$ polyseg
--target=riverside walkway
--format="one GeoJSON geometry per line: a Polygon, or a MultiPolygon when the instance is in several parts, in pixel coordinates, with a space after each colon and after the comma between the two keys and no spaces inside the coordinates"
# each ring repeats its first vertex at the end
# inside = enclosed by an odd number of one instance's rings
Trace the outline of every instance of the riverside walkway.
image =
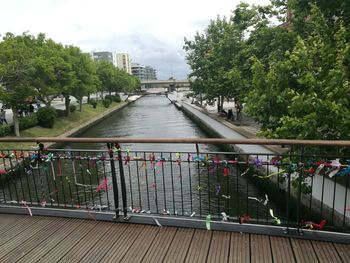
{"type": "Polygon", "coordinates": [[[279,237],[263,235],[184,228],[151,226],[135,224],[106,222],[89,220],[48,217],[0,214],[0,262],[7,262],[281,262],[285,263],[292,262],[350,262],[350,244],[344,244],[279,237]]]}

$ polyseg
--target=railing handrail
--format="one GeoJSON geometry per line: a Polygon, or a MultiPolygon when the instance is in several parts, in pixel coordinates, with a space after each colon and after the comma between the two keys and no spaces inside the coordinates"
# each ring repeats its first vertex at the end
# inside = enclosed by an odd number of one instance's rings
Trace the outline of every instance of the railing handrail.
{"type": "Polygon", "coordinates": [[[290,145],[313,146],[335,146],[350,147],[350,140],[302,140],[280,139],[234,139],[212,138],[144,138],[122,137],[105,137],[93,138],[89,137],[85,138],[61,137],[0,137],[0,142],[62,142],[95,143],[172,143],[191,144],[195,143],[202,144],[234,144],[257,145],[290,145]]]}

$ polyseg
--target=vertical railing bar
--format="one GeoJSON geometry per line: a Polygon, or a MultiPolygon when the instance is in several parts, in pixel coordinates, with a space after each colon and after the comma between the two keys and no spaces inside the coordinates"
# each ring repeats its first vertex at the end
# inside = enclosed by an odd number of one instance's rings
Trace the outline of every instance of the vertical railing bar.
{"type": "Polygon", "coordinates": [[[191,168],[190,157],[190,153],[187,153],[187,161],[188,169],[189,179],[189,183],[190,199],[190,211],[191,209],[190,213],[191,215],[194,211],[193,210],[193,203],[192,188],[192,184],[191,180],[192,182],[191,168]]]}
{"type": "Polygon", "coordinates": [[[348,188],[349,174],[347,174],[346,177],[346,181],[345,194],[344,205],[343,218],[343,222],[342,226],[345,227],[345,222],[347,207],[347,200],[348,188]]]}
{"type": "MultiPolygon", "coordinates": [[[[248,200],[249,192],[249,187],[248,180],[246,180],[246,198],[245,196],[246,200],[246,214],[249,215],[249,204],[248,200]]],[[[249,163],[249,157],[247,154],[247,163],[249,163]]],[[[256,158],[258,158],[258,155],[256,155],[256,158]]]]}
{"type": "MultiPolygon", "coordinates": [[[[98,163],[96,157],[96,153],[95,152],[93,158],[96,158],[91,160],[89,160],[93,163],[92,164],[91,166],[95,168],[94,169],[96,176],[97,181],[97,185],[100,185],[100,179],[98,171],[98,165],[97,165],[98,163]]],[[[99,200],[99,204],[102,210],[102,198],[101,191],[98,191],[99,200]]],[[[107,195],[108,193],[108,186],[107,189],[105,192],[107,195]]]]}
{"type": "MultiPolygon", "coordinates": [[[[19,198],[17,189],[17,185],[15,181],[14,184],[14,185],[16,197],[18,202],[20,201],[19,198]]],[[[12,171],[14,171],[14,168],[12,163],[12,159],[10,156],[9,160],[10,166],[12,171]]]]}
{"type": "Polygon", "coordinates": [[[332,210],[332,224],[334,227],[334,215],[335,205],[336,189],[337,180],[337,176],[334,176],[334,186],[333,195],[332,210]]]}
{"type": "Polygon", "coordinates": [[[300,164],[302,168],[299,174],[298,183],[298,195],[297,212],[297,230],[299,234],[301,232],[300,225],[300,214],[301,198],[302,190],[301,192],[302,182],[302,178],[304,177],[304,173],[303,169],[304,165],[304,146],[301,146],[300,159],[300,164]]]}
{"type": "MultiPolygon", "coordinates": [[[[239,165],[241,164],[237,163],[236,166],[236,197],[237,205],[236,203],[237,215],[237,220],[239,220],[240,214],[240,208],[239,191],[239,178],[240,174],[239,165]]],[[[237,157],[238,159],[238,156],[237,157]]]]}
{"type": "Polygon", "coordinates": [[[313,197],[312,199],[313,195],[313,188],[314,180],[314,176],[311,176],[311,192],[310,196],[309,209],[309,214],[312,210],[312,201],[313,197]]]}
{"type": "Polygon", "coordinates": [[[135,157],[137,157],[136,164],[137,181],[138,187],[138,193],[139,205],[139,209],[142,210],[142,200],[141,196],[140,181],[139,167],[138,158],[138,152],[135,152],[135,157]]]}
{"type": "MultiPolygon", "coordinates": [[[[2,181],[1,179],[3,194],[5,204],[7,201],[5,191],[5,185],[3,181],[4,179],[6,182],[6,175],[5,173],[2,181]]],[[[6,166],[5,157],[2,157],[2,160],[5,171],[6,171],[6,166]]],[[[2,156],[4,156],[5,155],[3,151],[0,151],[2,156]]],[[[0,176],[0,180],[1,178],[3,176],[0,176]]]]}
{"type": "MultiPolygon", "coordinates": [[[[195,144],[196,148],[197,164],[197,169],[198,181],[199,189],[201,189],[201,177],[200,171],[199,156],[199,147],[198,143],[195,144]]],[[[199,214],[201,218],[202,216],[202,199],[201,190],[200,190],[198,194],[199,194],[199,211],[200,209],[199,214]]],[[[192,196],[191,197],[192,199],[192,196]]]]}
{"type": "MultiPolygon", "coordinates": [[[[71,204],[71,208],[74,208],[74,202],[72,189],[71,184],[71,177],[70,179],[69,175],[67,175],[65,176],[68,184],[69,191],[71,204]]],[[[66,162],[69,162],[67,161],[66,160],[64,157],[63,162],[64,163],[63,167],[65,167],[66,162]]]]}
{"type": "MultiPolygon", "coordinates": [[[[226,183],[227,195],[229,195],[230,191],[230,171],[228,163],[226,167],[228,170],[228,174],[226,176],[226,183]]],[[[230,198],[226,198],[226,207],[228,207],[224,210],[227,211],[227,215],[228,215],[232,214],[230,212],[230,198]]],[[[222,197],[222,194],[221,195],[222,197]]]]}
{"type": "MultiPolygon", "coordinates": [[[[119,144],[116,144],[116,146],[118,150],[118,157],[120,177],[122,195],[122,199],[123,209],[124,219],[127,219],[127,198],[126,187],[124,171],[123,165],[123,161],[121,152],[121,148],[119,144]]],[[[127,154],[129,153],[128,151],[127,154]]],[[[130,173],[130,170],[129,171],[130,173]]]]}
{"type": "MultiPolygon", "coordinates": [[[[103,155],[103,153],[101,157],[103,172],[103,177],[106,181],[107,180],[106,169],[105,163],[105,159],[103,155]]],[[[112,210],[110,208],[110,202],[109,195],[110,191],[106,191],[107,204],[108,210],[108,211],[112,210]]]]}
{"type": "MultiPolygon", "coordinates": [[[[34,171],[30,166],[29,164],[30,169],[29,167],[29,170],[31,173],[32,178],[35,191],[38,204],[39,202],[40,204],[40,200],[38,194],[37,187],[35,179],[35,175],[34,171]]],[[[41,184],[43,185],[43,181],[41,177],[43,176],[40,175],[41,184]]],[[[43,200],[43,196],[45,193],[44,194],[42,190],[42,198],[43,200]]],[[[28,157],[30,160],[30,156],[28,152],[28,157]]],[[[38,169],[39,171],[41,170],[39,169],[38,169]]],[[[42,187],[43,189],[43,186],[42,187]]]]}
{"type": "MultiPolygon", "coordinates": [[[[23,168],[20,170],[23,170],[27,183],[28,192],[29,196],[30,203],[33,204],[32,199],[30,184],[28,177],[28,175],[25,168],[25,159],[23,150],[20,151],[21,155],[20,153],[20,158],[22,163],[22,167],[19,163],[20,168],[21,167],[23,168]]],[[[36,194],[37,196],[37,191],[36,194]]]]}
{"type": "Polygon", "coordinates": [[[207,170],[207,183],[208,181],[207,186],[208,199],[209,209],[209,213],[207,214],[211,214],[211,202],[210,185],[210,166],[208,160],[209,160],[209,156],[210,155],[206,154],[206,158],[207,164],[206,162],[207,170]]]}
{"type": "Polygon", "coordinates": [[[120,211],[119,204],[119,195],[117,183],[116,169],[115,166],[113,152],[112,145],[108,143],[107,144],[108,152],[110,159],[111,170],[112,180],[113,189],[114,205],[115,215],[117,219],[119,216],[119,209],[120,211]]]}
{"type": "Polygon", "coordinates": [[[146,152],[144,152],[144,161],[145,159],[144,163],[146,183],[146,189],[147,197],[148,211],[150,211],[150,203],[149,188],[148,178],[147,165],[146,156],[146,152]]]}
{"type": "MultiPolygon", "coordinates": [[[[81,152],[79,151],[78,153],[80,158],[79,159],[79,163],[80,171],[82,179],[83,185],[86,185],[85,181],[85,177],[84,175],[82,162],[81,157],[81,152]]],[[[85,204],[85,208],[88,209],[88,205],[86,191],[86,187],[83,187],[84,191],[84,198],[85,204]]]]}
{"type": "Polygon", "coordinates": [[[15,160],[16,166],[18,166],[19,178],[22,194],[22,197],[24,201],[27,201],[26,198],[24,189],[23,184],[21,171],[22,169],[21,170],[21,165],[19,161],[17,156],[17,152],[15,151],[14,150],[15,160]]]}
{"type": "Polygon", "coordinates": [[[77,176],[75,166],[75,162],[74,158],[76,157],[72,157],[71,159],[72,171],[74,178],[75,185],[76,191],[76,195],[78,203],[78,208],[82,207],[81,206],[79,191],[79,190],[76,179],[77,176]]]}
{"type": "MultiPolygon", "coordinates": [[[[286,212],[287,224],[286,229],[287,233],[289,232],[290,220],[290,210],[289,212],[290,207],[291,189],[291,168],[290,166],[287,173],[288,179],[288,188],[287,195],[286,212]]],[[[289,155],[289,161],[291,164],[291,156],[294,149],[293,150],[293,145],[291,145],[291,149],[289,155]]],[[[283,159],[281,159],[281,162],[283,162],[283,159]]]]}
{"type": "MultiPolygon", "coordinates": [[[[159,213],[158,200],[158,193],[157,189],[158,190],[156,175],[156,161],[154,161],[153,172],[153,186],[155,193],[155,199],[156,211],[157,215],[159,213]]],[[[153,152],[153,156],[155,156],[154,154],[153,152]]]]}
{"type": "MultiPolygon", "coordinates": [[[[217,196],[217,215],[219,219],[221,214],[220,207],[220,199],[221,186],[219,178],[219,162],[217,162],[216,165],[216,183],[217,183],[216,187],[220,189],[215,189],[216,192],[220,192],[215,194],[217,194],[216,198],[217,196]]],[[[216,156],[217,158],[219,157],[217,156],[216,156]]]]}
{"type": "Polygon", "coordinates": [[[323,206],[324,194],[325,178],[325,171],[326,170],[322,169],[322,184],[321,199],[321,206],[320,217],[323,218],[323,206]]]}
{"type": "MultiPolygon", "coordinates": [[[[184,205],[183,194],[183,190],[182,175],[182,163],[180,160],[179,170],[180,174],[179,179],[180,177],[180,181],[181,197],[182,211],[182,215],[184,215],[184,205]]],[[[181,156],[180,154],[180,158],[181,160],[181,156]]]]}
{"type": "Polygon", "coordinates": [[[129,156],[129,152],[127,152],[127,156],[123,157],[126,158],[124,164],[128,166],[127,167],[129,182],[130,196],[131,206],[134,210],[135,206],[134,202],[133,193],[132,182],[131,175],[130,160],[128,160],[129,156]]]}
{"type": "MultiPolygon", "coordinates": [[[[59,169],[59,170],[61,174],[59,175],[62,191],[64,206],[65,209],[67,206],[65,191],[65,187],[63,179],[62,170],[62,168],[59,169]]],[[[59,154],[57,154],[58,158],[57,156],[57,162],[59,167],[61,167],[61,162],[59,154]]]]}
{"type": "MultiPolygon", "coordinates": [[[[12,201],[13,200],[12,193],[11,189],[10,180],[7,180],[7,183],[9,191],[10,201],[12,201]]],[[[5,158],[3,159],[4,167],[7,171],[8,166],[7,168],[8,165],[6,165],[5,158]]],[[[18,198],[17,199],[18,201],[18,198]]]]}
{"type": "Polygon", "coordinates": [[[91,196],[92,208],[96,207],[95,206],[95,196],[92,184],[92,177],[90,165],[90,159],[89,157],[86,161],[87,163],[86,168],[87,166],[86,171],[88,175],[90,184],[90,194],[91,196]]]}
{"type": "MultiPolygon", "coordinates": [[[[167,213],[167,209],[166,194],[165,182],[164,171],[164,162],[162,161],[161,164],[162,173],[163,187],[163,193],[164,205],[165,213],[167,213]]],[[[163,157],[163,152],[161,152],[161,160],[163,160],[164,160],[163,157]]]]}
{"type": "Polygon", "coordinates": [[[173,171],[173,167],[172,154],[170,151],[170,165],[171,177],[172,193],[173,209],[173,214],[177,213],[174,211],[176,211],[175,200],[174,184],[174,180],[173,175],[174,177],[173,171]]]}
{"type": "MultiPolygon", "coordinates": [[[[49,180],[48,169],[46,164],[44,164],[44,171],[48,187],[48,194],[49,192],[48,197],[49,197],[51,206],[53,206],[53,202],[52,199],[53,199],[51,195],[51,189],[49,180]]],[[[41,169],[38,164],[38,175],[41,179],[42,176],[41,173],[41,169]]],[[[33,178],[34,176],[34,170],[33,172],[33,178]]],[[[33,180],[35,180],[34,178],[33,180]]]]}

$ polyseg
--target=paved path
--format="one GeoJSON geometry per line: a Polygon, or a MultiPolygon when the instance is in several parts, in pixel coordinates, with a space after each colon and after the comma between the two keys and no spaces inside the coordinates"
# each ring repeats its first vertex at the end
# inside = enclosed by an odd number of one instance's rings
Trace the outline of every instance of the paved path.
{"type": "MultiPolygon", "coordinates": [[[[57,109],[65,109],[65,102],[59,98],[57,98],[52,101],[51,106],[57,109]]],[[[11,109],[5,109],[6,111],[6,119],[9,125],[10,124],[13,122],[13,113],[11,109]]],[[[79,103],[75,97],[70,96],[71,101],[70,104],[73,105],[78,105],[79,103]]],[[[98,96],[100,100],[100,94],[93,94],[89,97],[92,99],[96,99],[97,95],[98,96]]],[[[127,96],[122,94],[120,94],[122,100],[125,100],[127,96]]],[[[83,97],[83,103],[87,103],[87,97],[83,97]]],[[[0,103],[0,108],[2,107],[2,103],[0,103]]],[[[46,105],[42,104],[41,104],[42,107],[46,105]]]]}

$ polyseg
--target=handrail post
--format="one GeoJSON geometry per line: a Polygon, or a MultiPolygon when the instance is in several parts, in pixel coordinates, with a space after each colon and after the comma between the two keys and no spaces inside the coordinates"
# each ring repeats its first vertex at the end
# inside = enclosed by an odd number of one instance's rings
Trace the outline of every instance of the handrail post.
{"type": "Polygon", "coordinates": [[[127,219],[127,200],[126,187],[124,171],[123,164],[122,156],[121,152],[121,148],[119,144],[117,143],[115,144],[117,149],[118,155],[119,169],[121,186],[122,196],[123,209],[124,219],[127,219]]]}
{"type": "Polygon", "coordinates": [[[107,145],[109,152],[110,161],[112,178],[113,192],[114,201],[115,207],[116,218],[120,217],[119,216],[119,196],[117,183],[117,179],[116,174],[114,161],[113,156],[113,151],[110,143],[107,143],[107,145]]]}

